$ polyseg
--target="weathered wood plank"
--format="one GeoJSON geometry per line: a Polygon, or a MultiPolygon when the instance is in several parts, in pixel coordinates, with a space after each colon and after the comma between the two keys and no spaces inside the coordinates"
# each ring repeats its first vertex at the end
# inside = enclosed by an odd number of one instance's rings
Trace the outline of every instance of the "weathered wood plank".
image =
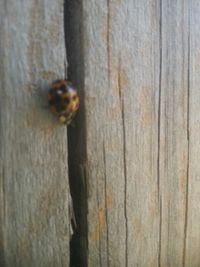
{"type": "Polygon", "coordinates": [[[162,56],[161,67],[161,82],[160,105],[160,141],[159,152],[160,156],[159,177],[160,208],[160,266],[184,266],[185,242],[186,217],[187,211],[187,191],[188,147],[188,30],[188,1],[177,0],[167,1],[163,0],[161,8],[161,52],[162,56]]]}
{"type": "MultiPolygon", "coordinates": [[[[110,25],[112,16],[107,1],[93,1],[84,1],[83,6],[84,31],[85,48],[84,52],[85,66],[85,97],[87,132],[86,140],[87,148],[88,202],[88,266],[125,266],[126,256],[125,252],[126,246],[126,222],[124,214],[124,193],[125,187],[123,167],[123,143],[120,104],[118,89],[110,84],[110,75],[114,75],[111,70],[115,71],[115,76],[117,70],[117,66],[111,68],[111,53],[116,53],[116,60],[115,64],[118,64],[118,52],[114,50],[112,44],[108,41],[111,36],[111,30],[110,25]]],[[[116,25],[120,26],[118,20],[115,16],[116,21],[116,25]]],[[[114,82],[117,83],[118,79],[116,76],[114,82]]],[[[118,35],[113,35],[113,38],[118,38],[118,35]]],[[[122,32],[119,27],[119,34],[122,32]]],[[[119,46],[121,44],[119,38],[119,46]]]]}
{"type": "Polygon", "coordinates": [[[86,1],[83,4],[84,35],[85,87],[86,129],[87,158],[88,190],[88,266],[158,266],[159,239],[159,204],[157,178],[158,116],[159,70],[160,65],[159,36],[159,2],[154,0],[146,1],[86,1]]]}
{"type": "Polygon", "coordinates": [[[200,130],[200,91],[199,87],[200,77],[200,2],[197,0],[189,1],[190,5],[190,27],[189,50],[189,111],[189,129],[188,127],[189,135],[189,159],[188,182],[188,207],[187,218],[186,241],[186,253],[185,266],[191,267],[195,267],[200,266],[200,257],[199,253],[200,247],[200,163],[200,140],[199,136],[200,130]]]}
{"type": "MultiPolygon", "coordinates": [[[[84,0],[78,14],[83,20],[83,25],[78,27],[74,26],[74,36],[81,34],[79,41],[74,41],[76,49],[71,57],[73,65],[70,71],[82,87],[81,95],[84,99],[82,114],[78,117],[79,128],[72,130],[72,135],[78,137],[79,141],[74,143],[75,150],[72,161],[75,166],[84,169],[83,175],[77,172],[72,176],[86,178],[86,184],[77,187],[88,191],[88,266],[137,266],[141,267],[170,266],[181,266],[196,267],[200,265],[199,249],[200,245],[199,232],[199,144],[198,140],[199,124],[199,78],[199,22],[200,6],[197,0],[183,0],[113,1],[109,0],[94,1],[84,0]],[[81,64],[78,64],[81,57],[81,64]]],[[[85,237],[80,225],[79,240],[85,237]]],[[[84,216],[80,215],[80,223],[84,216]]]]}
{"type": "Polygon", "coordinates": [[[1,184],[0,204],[1,242],[0,246],[1,254],[1,266],[17,267],[38,266],[68,266],[69,258],[69,228],[68,205],[67,145],[66,128],[59,125],[46,108],[46,100],[41,91],[47,87],[47,81],[64,76],[64,50],[63,1],[44,0],[40,1],[29,0],[25,1],[17,1],[3,0],[0,4],[0,49],[1,59],[0,78],[1,82],[0,93],[0,109],[1,117],[0,126],[1,184]]]}

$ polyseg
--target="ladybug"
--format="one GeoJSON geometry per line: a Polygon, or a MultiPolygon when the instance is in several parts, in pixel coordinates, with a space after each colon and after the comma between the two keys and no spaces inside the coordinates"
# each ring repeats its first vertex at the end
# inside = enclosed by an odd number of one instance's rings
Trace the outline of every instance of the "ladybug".
{"type": "Polygon", "coordinates": [[[73,86],[71,82],[65,79],[66,80],[57,80],[52,83],[49,90],[48,95],[48,99],[51,111],[58,116],[60,122],[69,125],[73,119],[79,107],[79,98],[76,90],[73,86]]]}

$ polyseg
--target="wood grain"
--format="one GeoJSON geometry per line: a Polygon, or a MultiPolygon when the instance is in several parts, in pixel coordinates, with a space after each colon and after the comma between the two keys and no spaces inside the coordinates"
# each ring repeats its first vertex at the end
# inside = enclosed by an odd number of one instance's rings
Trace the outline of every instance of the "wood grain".
{"type": "MultiPolygon", "coordinates": [[[[198,135],[200,129],[199,120],[199,71],[200,6],[198,0],[142,0],[138,1],[126,0],[78,1],[66,0],[66,29],[70,79],[74,80],[79,90],[81,105],[76,121],[77,126],[69,131],[69,159],[70,181],[78,228],[71,244],[71,265],[77,267],[157,267],[200,267],[199,208],[200,182],[199,165],[200,144],[198,135]]],[[[0,52],[1,56],[0,141],[1,169],[0,190],[0,266],[69,266],[69,254],[68,179],[66,128],[60,126],[45,108],[45,91],[49,82],[60,75],[64,75],[63,3],[45,0],[41,2],[29,0],[13,3],[9,0],[0,2],[0,52]]]]}
{"type": "Polygon", "coordinates": [[[158,123],[158,115],[160,56],[159,43],[160,39],[159,22],[160,16],[159,3],[152,1],[94,1],[85,1],[83,7],[84,20],[85,60],[85,100],[87,131],[86,142],[87,146],[88,192],[88,266],[158,266],[159,241],[159,203],[157,177],[158,123]]]}
{"type": "Polygon", "coordinates": [[[1,266],[17,267],[38,266],[69,266],[69,229],[68,200],[69,192],[68,188],[67,147],[67,137],[66,127],[59,125],[57,121],[48,111],[45,93],[49,82],[56,78],[64,78],[64,57],[65,53],[64,40],[63,9],[63,1],[44,0],[40,1],[17,1],[3,0],[0,4],[0,49],[1,59],[0,78],[1,82],[0,93],[0,112],[1,116],[0,125],[0,153],[1,157],[0,202],[0,221],[1,225],[0,236],[1,266]]]}
{"type": "MultiPolygon", "coordinates": [[[[189,107],[192,100],[188,98],[191,93],[189,79],[190,74],[195,76],[195,67],[190,71],[190,54],[193,50],[189,46],[190,30],[193,37],[191,44],[198,50],[198,25],[193,32],[189,26],[190,16],[194,24],[198,24],[199,6],[197,1],[178,0],[172,1],[163,0],[135,1],[87,1],[83,1],[83,29],[81,33],[83,37],[84,57],[84,96],[86,131],[86,157],[88,200],[88,266],[174,266],[198,266],[197,250],[200,239],[196,238],[196,250],[191,254],[187,254],[187,248],[192,247],[188,236],[195,236],[195,231],[190,230],[191,224],[198,228],[198,213],[190,193],[195,182],[189,182],[191,174],[190,167],[196,174],[196,170],[189,156],[189,151],[195,156],[199,151],[197,145],[192,153],[190,144],[190,117],[193,116],[193,138],[196,138],[198,115],[194,115],[197,109],[191,108],[194,112],[189,114],[189,107]],[[192,254],[197,258],[192,260],[192,254]]],[[[197,95],[196,91],[198,87],[193,85],[194,99],[197,95]]],[[[197,64],[198,57],[193,56],[193,64],[197,64]]],[[[194,81],[190,78],[193,83],[198,84],[198,79],[194,81]]],[[[195,190],[198,194],[198,185],[195,190]]]]}
{"type": "Polygon", "coordinates": [[[200,219],[200,167],[199,163],[200,157],[200,140],[199,136],[200,128],[200,92],[199,88],[200,72],[200,48],[199,44],[200,40],[200,8],[199,1],[193,0],[190,3],[189,16],[190,14],[189,27],[190,30],[189,47],[189,100],[188,117],[189,125],[188,129],[189,133],[189,149],[188,184],[188,203],[186,235],[186,243],[185,262],[185,266],[189,266],[195,267],[200,266],[200,257],[199,253],[200,245],[200,229],[199,225],[200,219]]]}
{"type": "Polygon", "coordinates": [[[185,266],[185,238],[187,222],[187,202],[188,180],[188,149],[189,145],[188,118],[188,99],[189,95],[188,80],[189,67],[188,60],[188,46],[189,30],[188,26],[189,18],[189,1],[162,1],[161,12],[161,19],[162,23],[161,28],[161,69],[160,114],[159,162],[159,177],[160,213],[160,257],[159,262],[160,266],[185,266]]]}

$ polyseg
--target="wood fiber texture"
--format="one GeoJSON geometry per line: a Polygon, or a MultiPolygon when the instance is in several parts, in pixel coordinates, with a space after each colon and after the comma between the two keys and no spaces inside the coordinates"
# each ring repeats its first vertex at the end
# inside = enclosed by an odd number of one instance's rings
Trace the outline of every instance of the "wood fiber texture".
{"type": "Polygon", "coordinates": [[[50,82],[55,79],[64,77],[64,60],[65,54],[64,35],[63,0],[54,1],[50,0],[35,1],[33,0],[21,1],[1,0],[0,5],[0,53],[1,57],[0,76],[1,83],[0,90],[0,155],[1,159],[0,194],[0,262],[2,267],[22,267],[69,266],[69,227],[68,204],[69,191],[68,186],[67,147],[67,134],[66,127],[60,125],[50,113],[47,107],[46,91],[50,82]]]}
{"type": "MultiPolygon", "coordinates": [[[[83,80],[85,123],[85,166],[87,198],[88,256],[88,266],[131,267],[176,267],[180,266],[195,267],[200,266],[199,211],[199,156],[200,152],[199,131],[199,46],[200,6],[198,0],[150,0],[132,1],[108,0],[96,1],[84,0],[82,4],[82,16],[83,24],[81,30],[75,29],[76,34],[81,34],[82,56],[84,60],[83,80]]],[[[71,59],[75,66],[79,59],[71,59]]]]}
{"type": "MultiPolygon", "coordinates": [[[[200,144],[199,138],[200,124],[200,92],[199,88],[200,64],[200,4],[198,0],[83,0],[67,0],[65,23],[70,77],[78,88],[81,101],[80,111],[76,119],[76,127],[70,129],[68,138],[69,146],[69,168],[71,189],[77,218],[77,231],[71,242],[71,267],[200,267],[200,226],[200,170],[199,166],[200,144]]],[[[69,256],[68,178],[66,128],[57,124],[55,119],[45,109],[45,89],[50,81],[64,74],[63,4],[61,0],[26,1],[14,2],[3,0],[0,4],[0,50],[1,58],[0,77],[1,83],[0,112],[0,151],[1,155],[0,204],[0,261],[2,267],[52,266],[68,266],[69,256]]]]}

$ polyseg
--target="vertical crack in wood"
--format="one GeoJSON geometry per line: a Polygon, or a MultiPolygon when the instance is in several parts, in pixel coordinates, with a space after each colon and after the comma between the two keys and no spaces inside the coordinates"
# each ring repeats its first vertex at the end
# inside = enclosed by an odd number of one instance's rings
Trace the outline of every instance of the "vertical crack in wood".
{"type": "Polygon", "coordinates": [[[121,55],[119,55],[119,58],[118,67],[119,65],[118,70],[118,91],[120,104],[121,112],[122,110],[122,99],[121,84],[121,55]]]}
{"type": "Polygon", "coordinates": [[[110,81],[110,0],[107,0],[107,60],[108,76],[108,81],[110,81]]]}
{"type": "MultiPolygon", "coordinates": [[[[2,185],[1,190],[2,188],[2,193],[1,198],[2,196],[2,205],[1,203],[2,207],[2,214],[3,212],[2,217],[2,222],[3,224],[3,218],[7,217],[6,216],[6,192],[5,177],[5,168],[6,167],[2,166],[2,175],[1,177],[2,181],[2,185]]],[[[4,226],[2,224],[0,225],[4,226]]]]}
{"type": "Polygon", "coordinates": [[[101,219],[102,213],[101,215],[102,211],[102,207],[101,202],[99,198],[99,194],[98,189],[99,187],[98,182],[98,178],[96,181],[96,187],[94,188],[97,188],[97,209],[99,212],[97,214],[97,235],[98,235],[96,239],[96,241],[98,244],[98,249],[99,263],[99,267],[102,267],[102,263],[101,256],[102,255],[101,248],[101,229],[102,217],[101,219]]]}
{"type": "Polygon", "coordinates": [[[157,159],[157,187],[158,197],[159,212],[160,214],[159,231],[158,250],[159,248],[158,255],[158,266],[160,267],[161,265],[161,252],[162,246],[161,248],[162,234],[162,201],[160,189],[160,140],[161,122],[160,124],[161,118],[161,99],[162,79],[162,0],[160,0],[160,19],[159,28],[160,32],[159,34],[160,38],[159,42],[160,50],[160,59],[159,70],[160,68],[159,77],[159,86],[158,105],[158,136],[157,159]]]}
{"type": "Polygon", "coordinates": [[[107,183],[106,166],[106,159],[105,144],[103,140],[103,154],[104,170],[104,181],[105,185],[104,183],[105,191],[105,212],[106,228],[106,233],[107,237],[106,235],[107,249],[107,267],[111,266],[110,265],[109,256],[109,231],[108,214],[108,209],[107,200],[108,196],[107,191],[107,183]]]}
{"type": "MultiPolygon", "coordinates": [[[[1,134],[0,145],[1,148],[0,155],[0,202],[1,200],[0,207],[0,227],[1,225],[0,234],[0,266],[6,266],[6,243],[5,245],[6,239],[6,231],[5,226],[6,222],[5,219],[9,216],[5,213],[7,213],[6,204],[7,203],[6,198],[7,195],[5,181],[6,183],[5,176],[6,176],[5,169],[5,161],[3,160],[5,157],[5,149],[4,151],[5,146],[3,146],[3,142],[5,141],[5,137],[4,135],[5,131],[3,131],[3,127],[5,127],[2,114],[3,114],[3,109],[2,101],[4,100],[4,96],[6,85],[4,71],[4,67],[2,67],[1,72],[0,70],[1,90],[1,95],[0,108],[1,106],[0,115],[0,130],[1,134]]],[[[2,12],[0,18],[1,30],[0,51],[3,52],[4,50],[5,42],[4,44],[5,36],[5,31],[3,30],[5,26],[5,16],[2,16],[2,12]]],[[[5,14],[8,14],[8,5],[7,1],[4,1],[4,6],[1,10],[5,12],[5,14]]],[[[2,56],[1,61],[1,66],[6,66],[5,56],[2,56]]]]}
{"type": "MultiPolygon", "coordinates": [[[[166,254],[168,257],[167,258],[166,266],[170,266],[171,264],[170,257],[168,255],[170,255],[170,241],[169,243],[170,238],[171,228],[170,230],[171,225],[168,221],[167,226],[167,239],[166,254]]],[[[171,213],[171,202],[169,198],[167,205],[167,218],[170,218],[172,213],[174,212],[172,211],[171,213]]],[[[162,267],[162,264],[161,265],[162,267]]]]}
{"type": "Polygon", "coordinates": [[[124,168],[124,177],[125,181],[124,190],[124,209],[125,223],[126,229],[125,246],[125,267],[129,266],[128,265],[128,225],[127,208],[127,174],[126,157],[126,131],[125,127],[124,110],[124,100],[123,98],[122,105],[122,116],[123,134],[123,150],[124,168]]]}
{"type": "Polygon", "coordinates": [[[125,226],[126,231],[125,240],[125,267],[129,266],[128,265],[128,226],[127,207],[127,175],[126,156],[126,130],[125,125],[124,106],[124,95],[122,95],[121,88],[121,59],[119,56],[118,78],[119,95],[121,104],[122,126],[122,131],[123,143],[122,141],[123,147],[123,155],[124,173],[124,182],[125,180],[124,189],[124,208],[125,226]]]}
{"type": "Polygon", "coordinates": [[[160,208],[159,206],[160,210],[159,225],[159,247],[158,262],[158,267],[162,266],[161,265],[161,245],[162,239],[161,241],[162,235],[161,237],[162,223],[162,198],[160,198],[160,208]]]}
{"type": "MultiPolygon", "coordinates": [[[[98,218],[98,222],[97,226],[98,224],[97,230],[98,228],[98,236],[97,241],[99,246],[98,250],[99,260],[99,267],[102,267],[101,254],[102,254],[101,251],[101,213],[102,209],[101,204],[99,198],[99,194],[97,190],[97,206],[98,204],[97,210],[101,212],[98,212],[97,214],[98,218]]],[[[99,188],[98,183],[98,178],[97,181],[96,188],[99,188]]]]}
{"type": "Polygon", "coordinates": [[[190,150],[190,123],[189,119],[190,109],[190,7],[190,3],[188,3],[188,61],[187,80],[187,161],[186,180],[186,196],[185,213],[184,232],[184,237],[183,256],[183,267],[185,267],[186,263],[185,264],[186,258],[186,247],[187,237],[188,219],[188,203],[189,185],[189,168],[190,150]]]}
{"type": "Polygon", "coordinates": [[[87,256],[88,244],[87,207],[87,183],[88,177],[86,153],[86,131],[84,97],[84,67],[83,24],[83,4],[81,0],[73,1],[75,0],[65,0],[65,13],[64,17],[65,21],[65,36],[67,53],[68,67],[67,76],[74,84],[77,87],[80,98],[80,108],[75,120],[75,127],[68,127],[68,159],[70,187],[76,219],[77,227],[70,243],[70,267],[88,267],[88,260],[87,256]]]}
{"type": "MultiPolygon", "coordinates": [[[[6,194],[5,187],[5,169],[3,165],[3,163],[1,169],[2,169],[1,178],[1,197],[1,206],[0,223],[1,227],[0,234],[0,266],[5,266],[5,248],[4,241],[5,243],[4,237],[4,233],[3,228],[4,230],[4,225],[3,221],[6,216],[5,217],[6,212],[6,208],[5,204],[6,204],[5,198],[6,194]]],[[[2,160],[2,157],[1,158],[2,160]]]]}

